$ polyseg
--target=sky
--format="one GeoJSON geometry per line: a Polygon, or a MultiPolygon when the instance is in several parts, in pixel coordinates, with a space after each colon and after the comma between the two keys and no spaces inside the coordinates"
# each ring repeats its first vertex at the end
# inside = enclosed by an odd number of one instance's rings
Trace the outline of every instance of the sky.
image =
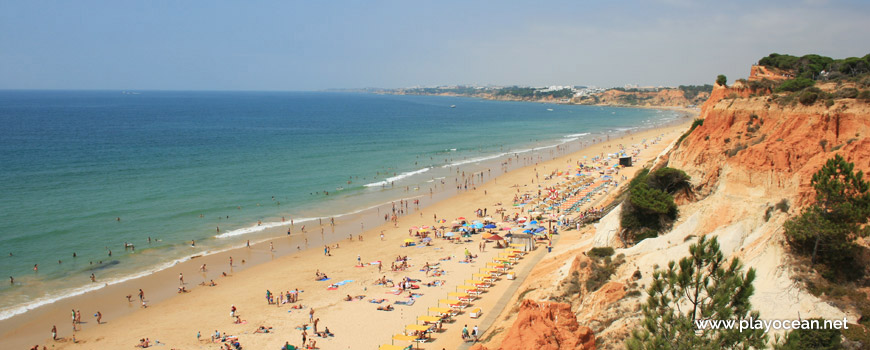
{"type": "Polygon", "coordinates": [[[622,86],[629,83],[650,86],[712,83],[718,74],[726,74],[730,81],[748,76],[750,65],[772,52],[797,55],[812,53],[838,58],[870,54],[870,0],[712,1],[672,0],[548,1],[406,1],[224,1],[220,0],[152,1],[32,1],[0,0],[0,89],[217,90],[319,90],[331,88],[389,88],[464,84],[537,86],[560,85],[622,86]]]}

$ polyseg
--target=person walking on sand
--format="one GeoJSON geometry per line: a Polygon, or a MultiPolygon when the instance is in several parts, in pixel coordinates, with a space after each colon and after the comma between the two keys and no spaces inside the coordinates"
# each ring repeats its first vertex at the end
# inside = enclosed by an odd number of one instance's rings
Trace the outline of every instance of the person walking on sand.
{"type": "Polygon", "coordinates": [[[229,264],[231,268],[233,265],[233,260],[231,256],[229,258],[229,264]]]}
{"type": "Polygon", "coordinates": [[[184,285],[183,273],[179,273],[179,277],[180,285],[184,285]]]}
{"type": "Polygon", "coordinates": [[[361,256],[359,254],[357,258],[358,264],[357,266],[362,266],[361,260],[361,256]]]}
{"type": "Polygon", "coordinates": [[[313,322],[313,321],[315,310],[314,308],[311,308],[309,314],[309,322],[313,322]]]}
{"type": "Polygon", "coordinates": [[[102,323],[102,321],[101,323],[102,315],[100,311],[97,311],[95,315],[97,322],[98,325],[102,323]]]}
{"type": "Polygon", "coordinates": [[[51,330],[52,340],[57,340],[57,330],[56,325],[53,325],[51,330]]]}

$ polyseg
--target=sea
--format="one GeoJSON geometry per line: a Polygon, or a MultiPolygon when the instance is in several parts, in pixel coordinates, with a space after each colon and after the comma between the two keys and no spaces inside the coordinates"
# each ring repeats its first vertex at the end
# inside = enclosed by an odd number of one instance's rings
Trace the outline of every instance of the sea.
{"type": "Polygon", "coordinates": [[[15,281],[0,283],[0,321],[64,298],[150,274],[196,255],[211,254],[265,238],[265,228],[310,223],[321,218],[340,217],[436,188],[438,183],[454,184],[458,173],[479,171],[517,155],[544,154],[556,147],[574,147],[610,136],[673,122],[684,116],[678,111],[497,101],[460,97],[390,95],[328,92],[77,91],[0,91],[0,271],[15,281]],[[90,274],[99,275],[100,284],[89,282],[90,274]],[[129,242],[135,249],[123,248],[129,242]]]}

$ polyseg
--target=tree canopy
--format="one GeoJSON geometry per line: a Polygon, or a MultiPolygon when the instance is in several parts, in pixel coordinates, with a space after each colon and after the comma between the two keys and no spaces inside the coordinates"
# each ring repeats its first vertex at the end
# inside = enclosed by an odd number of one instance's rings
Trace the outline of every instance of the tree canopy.
{"type": "Polygon", "coordinates": [[[714,329],[697,327],[700,322],[718,320],[744,320],[748,318],[759,319],[759,313],[752,310],[749,299],[754,292],[753,282],[756,276],[755,270],[751,268],[745,273],[738,258],[727,261],[721,252],[716,238],[701,237],[697,243],[690,246],[689,255],[678,262],[670,261],[666,269],[653,271],[653,279],[647,292],[648,298],[642,309],[644,317],[640,329],[634,330],[625,345],[629,350],[712,349],[735,349],[766,348],[767,338],[763,329],[714,329]]]}
{"type": "Polygon", "coordinates": [[[854,172],[854,164],[846,161],[839,154],[829,160],[812,178],[811,183],[816,192],[815,201],[798,216],[789,220],[784,224],[786,237],[791,246],[801,253],[811,254],[813,263],[820,261],[831,263],[847,262],[853,255],[856,247],[855,240],[859,237],[866,237],[870,232],[870,228],[861,226],[870,218],[870,185],[863,179],[863,171],[854,172]]]}

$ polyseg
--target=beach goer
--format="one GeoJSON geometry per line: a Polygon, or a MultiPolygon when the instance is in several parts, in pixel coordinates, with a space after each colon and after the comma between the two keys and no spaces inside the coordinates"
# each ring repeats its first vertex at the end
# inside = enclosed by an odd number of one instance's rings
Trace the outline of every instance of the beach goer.
{"type": "Polygon", "coordinates": [[[183,274],[181,273],[179,273],[179,280],[181,285],[185,284],[184,283],[183,274]]]}
{"type": "Polygon", "coordinates": [[[229,262],[231,268],[233,265],[233,260],[231,256],[229,258],[229,262]]]}
{"type": "Polygon", "coordinates": [[[313,316],[315,312],[315,308],[314,310],[313,306],[310,310],[309,315],[309,321],[312,322],[313,322],[313,320],[314,316],[313,316]]]}
{"type": "Polygon", "coordinates": [[[51,330],[52,340],[57,340],[57,330],[56,325],[53,325],[51,330]]]}
{"type": "Polygon", "coordinates": [[[472,331],[473,341],[476,342],[478,341],[479,334],[478,331],[478,327],[479,326],[475,325],[472,331]]]}
{"type": "Polygon", "coordinates": [[[461,334],[463,341],[467,341],[469,337],[469,332],[466,324],[462,329],[461,334]]]}

